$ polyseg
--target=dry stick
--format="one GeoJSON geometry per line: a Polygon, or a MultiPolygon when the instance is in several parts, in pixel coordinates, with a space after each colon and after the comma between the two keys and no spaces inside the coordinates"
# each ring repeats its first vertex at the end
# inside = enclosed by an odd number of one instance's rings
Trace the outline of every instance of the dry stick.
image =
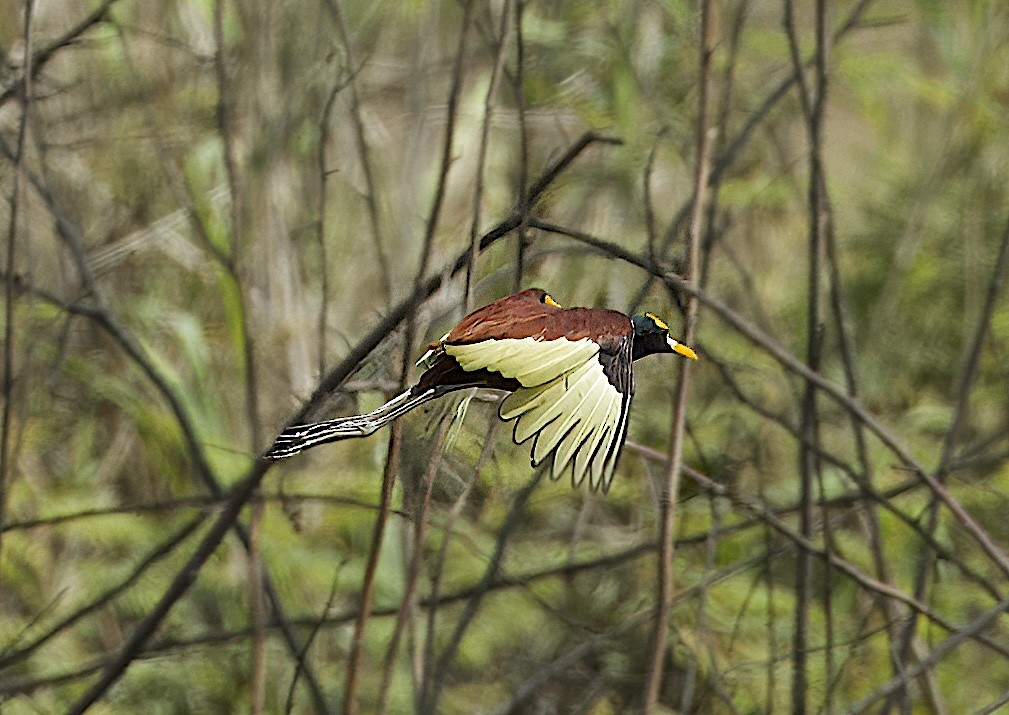
{"type": "MultiPolygon", "coordinates": [[[[815,311],[811,306],[809,322],[811,327],[814,315],[819,325],[818,335],[809,341],[808,363],[819,370],[823,347],[823,312],[820,306],[823,277],[822,270],[824,243],[830,212],[830,206],[827,194],[823,150],[824,116],[828,85],[827,63],[830,50],[826,28],[826,0],[816,0],[816,41],[815,58],[816,94],[809,126],[811,154],[810,158],[811,178],[809,187],[810,205],[810,275],[815,277],[815,311]]],[[[834,634],[832,592],[832,567],[829,561],[824,564],[824,587],[822,596],[824,616],[824,666],[828,684],[824,710],[827,715],[834,715],[832,700],[835,668],[834,659],[834,634]]],[[[809,396],[811,434],[816,444],[820,441],[819,418],[816,407],[816,389],[807,382],[806,391],[809,396]]],[[[820,499],[826,494],[822,464],[815,454],[810,461],[815,473],[820,499]]],[[[829,517],[823,514],[824,542],[829,551],[834,547],[829,517]]],[[[814,287],[810,286],[810,300],[814,295],[814,287]]],[[[813,508],[811,503],[809,511],[811,517],[813,508]]]]}
{"type": "MultiPolygon", "coordinates": [[[[988,593],[996,603],[1001,597],[1001,592],[992,582],[972,568],[962,559],[957,559],[950,549],[944,547],[918,523],[918,519],[897,508],[892,499],[922,484],[914,478],[881,493],[873,487],[865,472],[859,474],[846,462],[823,448],[822,444],[812,445],[807,442],[797,427],[793,426],[782,416],[768,409],[745,394],[725,367],[713,357],[712,351],[704,350],[704,342],[699,342],[706,362],[714,364],[732,393],[742,404],[771,423],[778,425],[800,443],[804,443],[816,453],[818,459],[836,467],[857,485],[859,492],[828,499],[822,497],[816,502],[821,509],[828,509],[840,505],[853,505],[867,499],[889,512],[934,549],[938,556],[946,560],[958,569],[964,577],[976,583],[988,593]]],[[[877,568],[877,578],[889,582],[889,578],[880,577],[879,560],[874,557],[874,564],[877,568]]],[[[774,509],[779,514],[790,511],[792,507],[774,509]]],[[[891,620],[898,621],[898,617],[891,613],[891,620]]],[[[793,509],[798,512],[798,505],[793,509]]]]}
{"type": "Polygon", "coordinates": [[[518,197],[518,212],[521,217],[521,222],[517,230],[516,245],[516,264],[514,269],[513,292],[521,291],[523,280],[526,248],[528,240],[528,218],[531,207],[527,188],[528,178],[528,128],[526,122],[526,99],[524,89],[524,59],[523,18],[526,0],[515,0],[514,22],[515,24],[516,66],[513,83],[519,132],[519,164],[517,193],[518,197]]]}
{"type": "Polygon", "coordinates": [[[41,634],[14,651],[9,650],[0,655],[0,671],[25,660],[39,648],[61,632],[97,610],[109,604],[137,582],[147,569],[169,554],[202,524],[207,515],[199,514],[140,560],[125,578],[115,585],[107,589],[89,602],[69,615],[62,618],[41,634]]]}
{"type": "MultiPolygon", "coordinates": [[[[225,0],[215,0],[213,14],[214,64],[218,98],[216,110],[217,124],[223,147],[223,160],[229,196],[230,232],[231,242],[230,253],[226,265],[236,289],[243,360],[246,417],[250,432],[250,452],[254,453],[261,445],[261,427],[259,413],[255,348],[249,322],[246,291],[241,268],[243,255],[240,202],[242,198],[236,165],[233,128],[233,100],[226,65],[223,19],[225,0]]],[[[263,587],[263,570],[260,532],[262,521],[262,502],[258,501],[253,507],[248,529],[250,538],[248,555],[250,611],[255,634],[253,638],[250,671],[250,709],[253,715],[262,714],[265,697],[266,661],[266,641],[263,587]]]]}
{"type": "MultiPolygon", "coordinates": [[[[302,664],[306,662],[308,649],[311,647],[323,624],[323,620],[318,620],[313,626],[311,631],[306,639],[301,655],[297,660],[297,664],[287,694],[284,712],[288,714],[292,711],[297,684],[302,670],[302,664]]],[[[346,562],[346,557],[338,563],[331,585],[323,611],[324,615],[329,612],[336,598],[340,571],[346,562]]]]}
{"type": "MultiPolygon", "coordinates": [[[[714,156],[719,157],[723,154],[728,134],[728,125],[740,39],[745,22],[750,0],[741,0],[738,4],[729,30],[725,61],[725,68],[721,81],[721,92],[717,103],[718,109],[714,124],[716,134],[712,151],[714,156]]],[[[717,223],[721,185],[720,177],[711,179],[711,196],[707,203],[705,219],[705,235],[701,249],[701,264],[698,269],[698,286],[703,288],[707,286],[710,262],[713,254],[713,247],[720,234],[717,223]]],[[[654,227],[649,227],[648,235],[649,245],[649,256],[653,263],[659,259],[655,246],[656,239],[654,227]]],[[[678,304],[681,300],[676,296],[678,304]]]]}
{"type": "MultiPolygon", "coordinates": [[[[202,567],[214,552],[237,519],[242,509],[252,496],[271,464],[259,458],[245,477],[230,490],[227,501],[219,516],[190,558],[146,616],[138,623],[117,654],[107,662],[101,677],[69,708],[69,715],[82,713],[101,697],[121,677],[174,605],[191,586],[202,567]]],[[[315,410],[412,311],[441,287],[446,279],[462,270],[468,262],[468,248],[442,271],[433,275],[396,306],[354,346],[344,359],[322,379],[311,397],[287,424],[301,423],[309,413],[315,410]]],[[[531,198],[535,199],[565,170],[584,149],[594,143],[619,143],[619,141],[589,132],[584,135],[545,170],[532,187],[531,198]]],[[[516,227],[519,221],[514,215],[500,224],[483,237],[480,248],[484,250],[516,227]]]]}
{"type": "MultiPolygon", "coordinates": [[[[673,594],[673,571],[674,535],[676,527],[676,509],[683,458],[683,450],[687,405],[692,371],[689,361],[681,361],[670,438],[670,463],[659,501],[660,511],[658,585],[654,638],[646,681],[644,713],[654,713],[658,701],[663,677],[670,612],[673,594]]],[[[696,285],[699,276],[700,248],[705,201],[709,179],[712,133],[708,128],[709,100],[711,77],[710,67],[713,44],[710,0],[701,0],[700,13],[699,93],[695,143],[696,151],[693,196],[688,241],[687,281],[696,285]]],[[[686,344],[692,344],[695,336],[698,304],[696,298],[689,297],[686,308],[684,338],[686,344]]]]}
{"type": "Polygon", "coordinates": [[[846,715],[855,715],[863,712],[878,700],[889,696],[906,686],[909,681],[927,669],[931,669],[968,639],[975,637],[994,624],[997,619],[1009,609],[1009,597],[981,615],[969,624],[960,629],[941,643],[926,656],[900,676],[895,677],[865,697],[855,703],[845,711],[846,715]]]}
{"type": "MultiPolygon", "coordinates": [[[[222,496],[224,492],[208,462],[198,439],[196,430],[176,393],[172,389],[167,379],[157,369],[147,355],[143,347],[109,310],[107,303],[88,265],[78,229],[57,206],[54,198],[38,177],[30,171],[27,176],[54,218],[58,234],[68,248],[82,282],[97,306],[86,308],[80,305],[64,306],[68,311],[89,317],[112,338],[149,379],[168,404],[182,433],[191,459],[202,482],[216,496],[222,496]]],[[[282,623],[282,633],[291,652],[295,656],[301,649],[295,635],[284,620],[281,600],[271,580],[263,584],[267,594],[282,623]]],[[[317,680],[311,670],[306,667],[306,682],[310,687],[317,709],[324,712],[325,704],[317,680]]],[[[239,521],[233,527],[245,550],[250,548],[249,535],[245,525],[239,521]]],[[[0,151],[13,159],[13,152],[0,135],[0,151]]]]}
{"type": "MultiPolygon", "coordinates": [[[[989,332],[995,307],[1009,268],[1009,220],[1001,239],[995,264],[983,307],[958,380],[954,411],[950,427],[944,438],[939,462],[934,478],[937,483],[945,485],[955,448],[966,420],[971,392],[976,379],[981,352],[989,332]]],[[[920,599],[924,597],[936,557],[935,551],[926,546],[921,553],[915,578],[915,596],[920,599]]],[[[903,661],[908,658],[916,627],[916,619],[912,616],[904,631],[900,647],[900,655],[903,661]]],[[[938,526],[938,504],[933,496],[926,528],[927,532],[933,534],[938,526]]]]}
{"type": "Polygon", "coordinates": [[[478,253],[477,246],[480,239],[481,207],[484,190],[484,176],[493,108],[493,102],[504,66],[509,37],[511,0],[505,0],[501,13],[497,53],[489,84],[484,99],[484,113],[481,130],[475,175],[473,214],[470,229],[471,246],[470,261],[466,271],[465,288],[465,309],[468,314],[473,308],[478,253]]]}
{"type": "Polygon", "coordinates": [[[497,577],[502,565],[509,539],[521,520],[528,499],[546,472],[546,468],[539,468],[518,493],[499,531],[494,552],[489,560],[484,576],[472,596],[467,602],[457,622],[447,646],[440,656],[433,674],[433,681],[428,701],[422,704],[421,713],[429,714],[438,713],[438,701],[445,683],[449,668],[453,661],[466,631],[471,623],[491,585],[497,577]]]}
{"type": "Polygon", "coordinates": [[[431,456],[421,484],[420,507],[413,516],[413,545],[406,575],[406,584],[397,615],[392,634],[387,647],[378,699],[375,711],[381,715],[387,713],[388,695],[391,688],[402,630],[411,619],[423,556],[430,502],[434,482],[441,464],[442,450],[445,438],[452,423],[450,419],[443,419],[437,435],[431,447],[431,456]]]}
{"type": "Polygon", "coordinates": [[[660,140],[667,131],[664,127],[654,138],[642,175],[642,190],[648,254],[649,260],[654,263],[659,259],[656,252],[657,233],[654,208],[652,200],[651,181],[656,154],[660,140]]]}
{"type": "MultiPolygon", "coordinates": [[[[384,240],[381,228],[377,189],[371,162],[370,149],[367,141],[356,82],[349,82],[350,90],[351,109],[350,113],[353,124],[356,144],[365,181],[367,207],[373,235],[375,251],[379,269],[381,285],[387,304],[392,304],[392,274],[384,248],[384,240]]],[[[343,46],[347,65],[351,68],[355,67],[353,48],[338,0],[326,0],[325,4],[333,19],[343,46]]]]}
{"type": "MultiPolygon", "coordinates": [[[[809,160],[808,206],[809,210],[807,336],[806,363],[811,371],[819,372],[823,330],[820,304],[822,236],[826,215],[823,196],[822,135],[823,113],[827,85],[824,0],[818,0],[816,8],[815,88],[811,88],[807,80],[794,18],[794,1],[785,0],[784,24],[808,134],[809,160]]],[[[808,708],[807,653],[810,602],[812,595],[812,555],[807,551],[801,551],[796,562],[796,600],[794,616],[792,663],[792,712],[796,715],[803,715],[808,708]]],[[[814,479],[822,485],[822,473],[815,452],[806,445],[819,443],[819,422],[817,406],[817,389],[807,380],[802,401],[800,428],[804,438],[799,446],[800,498],[800,531],[805,538],[812,538],[814,479]]],[[[827,605],[827,680],[832,676],[830,617],[827,605]]],[[[827,710],[829,715],[831,708],[828,697],[827,710]]]]}
{"type": "MultiPolygon", "coordinates": [[[[778,103],[784,98],[797,78],[794,70],[790,75],[783,79],[751,115],[743,126],[718,154],[713,160],[709,180],[713,186],[720,181],[724,173],[733,165],[756,131],[778,103]]],[[[835,43],[856,27],[862,16],[874,0],[859,0],[842,25],[835,30],[831,40],[835,43]]],[[[672,241],[683,226],[691,210],[689,202],[676,213],[663,238],[660,254],[664,255],[672,241]]],[[[650,276],[644,283],[631,305],[633,310],[643,300],[656,276],[650,276]]]]}
{"type": "MultiPolygon", "coordinates": [[[[516,576],[501,576],[495,579],[488,590],[492,592],[511,588],[526,587],[535,582],[551,578],[569,578],[580,573],[597,569],[610,569],[646,556],[656,550],[656,544],[650,542],[641,544],[607,555],[573,563],[569,562],[516,576]]],[[[107,666],[111,661],[111,657],[103,657],[93,661],[88,665],[70,672],[38,678],[0,680],[0,694],[10,696],[29,693],[37,689],[85,677],[107,666]]],[[[138,657],[161,657],[170,652],[230,642],[251,636],[251,628],[211,633],[182,640],[168,640],[157,642],[142,651],[138,657]]],[[[480,589],[480,585],[474,585],[436,597],[430,596],[421,599],[419,605],[429,610],[470,599],[480,589]]],[[[342,626],[357,619],[357,610],[320,619],[315,615],[293,621],[298,626],[314,629],[324,626],[342,626]]],[[[373,617],[395,616],[399,607],[375,608],[373,617]]]]}
{"type": "Polygon", "coordinates": [[[454,526],[461,514],[470,493],[486,462],[491,458],[495,441],[495,436],[501,423],[496,419],[492,419],[486,433],[481,452],[470,473],[470,477],[448,513],[442,528],[442,538],[434,562],[429,593],[429,599],[432,605],[428,612],[427,627],[425,636],[419,686],[415,688],[415,710],[420,711],[429,696],[435,660],[434,656],[436,623],[441,586],[441,579],[448,554],[448,550],[454,531],[454,526]]]}
{"type": "Polygon", "coordinates": [[[17,133],[11,191],[6,250],[5,313],[3,363],[3,387],[4,403],[0,428],[0,563],[2,563],[3,529],[5,523],[8,491],[10,484],[11,436],[15,374],[13,360],[14,344],[16,249],[21,187],[21,176],[24,165],[25,141],[32,97],[31,74],[34,0],[26,0],[24,11],[24,25],[23,32],[25,68],[22,80],[19,84],[22,104],[17,133]]]}
{"type": "Polygon", "coordinates": [[[380,505],[373,530],[372,540],[364,575],[360,599],[361,607],[356,620],[348,657],[344,697],[344,713],[351,715],[359,710],[356,696],[358,674],[364,634],[370,614],[371,602],[384,533],[389,514],[392,494],[402,443],[402,423],[398,421],[393,424],[388,443],[381,484],[380,505]]]}
{"type": "MultiPolygon", "coordinates": [[[[761,575],[767,591],[764,626],[767,633],[768,643],[768,657],[766,677],[765,711],[770,713],[775,711],[777,684],[775,660],[778,656],[777,620],[776,595],[775,581],[773,569],[773,557],[770,548],[772,528],[764,522],[762,531],[762,535],[765,541],[765,552],[768,556],[763,562],[761,575]]],[[[763,477],[758,480],[758,499],[763,503],[766,497],[763,477]]]]}
{"type": "MultiPolygon", "coordinates": [[[[224,498],[208,495],[194,497],[186,497],[154,502],[144,502],[112,507],[102,507],[86,509],[43,517],[10,521],[5,527],[5,531],[16,531],[52,527],[82,519],[111,516],[127,516],[134,517],[141,514],[172,512],[185,509],[195,509],[206,512],[215,508],[223,503],[224,498]]],[[[288,502],[317,502],[325,504],[333,504],[375,511],[379,506],[356,498],[323,493],[295,492],[261,492],[256,499],[269,503],[278,502],[282,504],[288,502]]],[[[408,514],[395,508],[392,513],[399,517],[406,518],[408,514]]]]}
{"type": "MultiPolygon", "coordinates": [[[[858,382],[851,331],[842,296],[842,283],[830,197],[825,185],[822,192],[826,200],[827,216],[825,239],[825,257],[829,278],[829,293],[830,306],[837,332],[841,360],[847,393],[854,399],[858,399],[858,382]]],[[[856,482],[868,498],[876,504],[864,504],[863,511],[876,578],[884,582],[892,582],[882,543],[882,530],[878,512],[880,507],[891,510],[901,518],[908,519],[903,513],[893,507],[888,500],[881,501],[875,498],[873,468],[869,458],[864,427],[855,416],[849,415],[861,477],[856,482]]],[[[891,666],[896,674],[902,672],[899,654],[898,610],[890,600],[882,600],[881,605],[889,646],[891,666]]],[[[919,535],[923,535],[923,527],[916,520],[907,522],[919,535]]],[[[963,560],[957,559],[951,562],[963,566],[963,560]]],[[[932,679],[922,684],[928,689],[932,679]]]]}
{"type": "Polygon", "coordinates": [[[319,125],[320,135],[316,157],[319,175],[319,194],[317,207],[316,234],[319,250],[319,268],[321,275],[321,283],[320,290],[321,296],[318,320],[318,376],[322,377],[328,364],[327,347],[328,313],[330,296],[328,244],[326,240],[326,225],[329,172],[326,153],[330,137],[330,122],[336,98],[344,85],[343,81],[338,79],[334,83],[325,103],[319,125]]]}
{"type": "MultiPolygon", "coordinates": [[[[371,596],[387,518],[398,465],[402,423],[396,422],[393,426],[383,475],[381,508],[377,517],[363,583],[361,614],[356,624],[349,654],[344,692],[344,711],[346,715],[354,715],[358,712],[357,691],[357,679],[364,632],[369,614],[371,596]]],[[[462,23],[449,92],[445,133],[439,174],[430,214],[426,226],[415,282],[417,288],[423,285],[428,267],[446,190],[448,175],[452,161],[452,151],[459,98],[461,90],[466,43],[475,0],[467,0],[464,7],[462,23]]],[[[405,389],[412,362],[411,351],[414,338],[414,310],[407,314],[403,342],[404,346],[400,377],[400,390],[405,389]]],[[[469,262],[474,261],[472,244],[469,252],[469,262]]]]}
{"type": "MultiPolygon", "coordinates": [[[[721,91],[718,103],[718,114],[714,124],[717,131],[713,152],[715,156],[721,156],[725,146],[732,102],[736,67],[740,44],[740,40],[749,8],[749,0],[740,0],[736,8],[729,31],[726,53],[725,68],[721,82],[721,91]]],[[[712,195],[708,203],[706,221],[706,237],[702,253],[702,264],[700,270],[700,287],[706,287],[709,274],[708,267],[713,253],[712,248],[718,236],[716,228],[716,218],[718,210],[721,180],[712,180],[712,195]]],[[[657,260],[654,249],[650,247],[650,256],[653,261],[657,260]]],[[[650,241],[655,241],[650,230],[649,237],[650,241]]]]}
{"type": "Polygon", "coordinates": [[[665,271],[639,256],[618,245],[578,230],[537,219],[531,219],[529,225],[549,232],[567,236],[607,254],[648,271],[671,287],[696,296],[699,301],[746,338],[763,349],[788,371],[805,380],[811,381],[847,411],[857,418],[937,496],[1005,576],[1009,577],[1009,558],[945,486],[935,479],[892,432],[856,399],[848,395],[843,389],[811,370],[773,338],[713,295],[690,284],[677,274],[665,271]]]}

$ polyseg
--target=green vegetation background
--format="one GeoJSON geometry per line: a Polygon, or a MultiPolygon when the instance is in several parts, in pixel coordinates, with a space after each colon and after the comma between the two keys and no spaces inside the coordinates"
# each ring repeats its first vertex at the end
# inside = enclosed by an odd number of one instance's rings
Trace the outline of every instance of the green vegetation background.
{"type": "MultiPolygon", "coordinates": [[[[19,175],[9,423],[0,555],[0,691],[4,712],[57,712],[79,697],[191,554],[214,509],[178,417],[188,418],[212,476],[224,487],[239,479],[331,367],[413,289],[422,259],[433,276],[516,207],[520,188],[589,130],[624,142],[589,146],[534,205],[534,215],[646,255],[651,232],[659,259],[682,269],[684,231],[670,227],[691,196],[697,102],[698,13],[695,3],[641,0],[524,3],[520,94],[515,26],[508,22],[503,71],[486,112],[505,2],[473,0],[454,108],[449,101],[465,11],[455,2],[223,2],[219,62],[211,1],[111,2],[99,21],[40,60],[33,83],[21,169],[13,159],[23,104],[16,98],[25,56],[23,3],[0,0],[1,226],[19,175]],[[422,248],[436,194],[449,111],[457,113],[443,200],[427,258],[422,248]]],[[[833,209],[839,289],[854,356],[859,400],[929,469],[938,469],[954,416],[963,415],[942,477],[995,544],[1009,546],[1009,306],[1004,292],[983,312],[1009,210],[1009,12],[1003,2],[878,1],[831,47],[823,161],[833,209]],[[987,329],[975,379],[965,392],[960,379],[980,323],[987,329]]],[[[405,418],[392,515],[385,533],[360,671],[361,708],[372,712],[405,583],[422,475],[436,469],[417,596],[448,595],[433,624],[433,653],[443,649],[504,535],[505,555],[446,673],[440,713],[493,712],[528,685],[532,690],[516,712],[621,712],[641,705],[655,595],[657,505],[665,468],[636,445],[666,453],[676,364],[658,356],[639,363],[630,438],[612,490],[605,496],[544,480],[523,500],[531,476],[527,450],[496,424],[494,400],[455,401],[405,418]]],[[[718,498],[688,479],[680,496],[675,602],[662,707],[681,712],[777,712],[789,710],[796,545],[742,504],[761,504],[797,530],[798,426],[803,382],[702,305],[688,429],[686,462],[731,492],[718,498]]],[[[750,130],[718,178],[705,241],[704,289],[801,358],[806,346],[809,144],[794,84],[764,115],[756,113],[792,70],[781,3],[726,0],[714,4],[713,111],[717,149],[750,130]]],[[[252,514],[261,560],[300,639],[314,637],[305,659],[334,711],[341,697],[391,432],[322,448],[272,468],[252,514]]],[[[224,542],[137,660],[93,712],[227,712],[251,708],[257,671],[265,675],[265,711],[310,711],[313,704],[293,659],[276,627],[255,638],[256,561],[233,535],[224,542]]],[[[820,398],[821,461],[815,543],[910,596],[925,544],[931,494],[888,448],[870,436],[862,464],[848,413],[830,399],[820,398]],[[873,496],[904,485],[886,510],[873,496]]],[[[816,560],[809,654],[810,706],[840,712],[893,677],[891,638],[908,620],[908,610],[816,560]]],[[[675,297],[638,268],[565,237],[531,230],[519,285],[545,287],[561,304],[651,310],[681,325],[675,297]]],[[[1004,598],[1009,580],[945,510],[934,533],[944,555],[929,572],[923,602],[957,629],[1004,598]]],[[[1009,658],[970,639],[931,668],[933,692],[916,680],[902,702],[912,712],[971,712],[1009,691],[1009,658]]],[[[397,389],[406,335],[400,329],[369,356],[324,413],[368,411],[397,389]]],[[[417,606],[393,662],[389,711],[411,713],[432,610],[417,606]]],[[[466,311],[461,274],[417,309],[407,357],[416,357],[466,311]]],[[[517,269],[514,233],[479,256],[473,300],[477,306],[512,291],[517,269]]],[[[31,51],[57,43],[99,3],[35,3],[31,51]]],[[[821,373],[845,390],[838,326],[825,310],[821,373]]],[[[950,635],[932,618],[918,618],[911,664],[950,635]]],[[[797,3],[802,54],[813,51],[811,4],[797,3]]],[[[830,28],[840,28],[857,3],[828,2],[830,28]]],[[[1009,638],[1003,617],[986,634],[1004,650],[1009,638]]]]}

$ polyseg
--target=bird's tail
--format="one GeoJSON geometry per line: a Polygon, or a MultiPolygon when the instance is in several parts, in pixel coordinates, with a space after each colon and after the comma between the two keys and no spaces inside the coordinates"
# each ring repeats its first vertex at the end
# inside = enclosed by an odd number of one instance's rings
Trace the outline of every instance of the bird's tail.
{"type": "Polygon", "coordinates": [[[406,391],[370,413],[345,417],[309,424],[299,424],[286,427],[263,457],[274,460],[289,457],[320,444],[347,439],[367,436],[418,406],[438,396],[437,389],[432,387],[418,394],[413,394],[413,390],[406,391]]]}

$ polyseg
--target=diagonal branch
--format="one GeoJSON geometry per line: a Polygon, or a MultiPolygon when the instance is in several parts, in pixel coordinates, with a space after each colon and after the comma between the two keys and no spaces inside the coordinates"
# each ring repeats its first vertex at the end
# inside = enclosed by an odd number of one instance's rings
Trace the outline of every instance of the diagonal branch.
{"type": "Polygon", "coordinates": [[[609,255],[641,268],[670,286],[689,294],[696,295],[699,301],[748,340],[761,348],[788,371],[816,386],[862,423],[889,450],[926,485],[942,504],[947,507],[964,529],[1005,576],[1009,577],[1009,557],[943,484],[936,479],[911,452],[909,448],[857,399],[849,395],[847,391],[812,370],[777,341],[746,318],[710,293],[692,285],[675,273],[665,271],[644,257],[639,256],[616,244],[577,230],[538,219],[530,219],[530,226],[546,231],[567,236],[609,255]]]}
{"type": "MultiPolygon", "coordinates": [[[[260,458],[255,461],[247,475],[231,489],[226,503],[218,517],[197,548],[158,601],[136,627],[104,669],[101,676],[68,710],[69,715],[79,715],[91,706],[122,676],[178,600],[183,596],[195,580],[200,570],[222,541],[261,482],[272,463],[260,458]]],[[[469,248],[441,271],[414,288],[411,294],[392,309],[387,316],[368,332],[338,365],[323,378],[311,397],[292,418],[289,424],[301,423],[309,413],[317,409],[325,400],[402,321],[441,287],[444,281],[461,271],[468,264],[469,248]]],[[[594,143],[615,143],[619,141],[589,132],[562,154],[558,160],[547,167],[535,184],[530,198],[535,198],[547,188],[581,152],[594,143]]],[[[512,216],[486,234],[480,242],[480,249],[484,250],[519,225],[519,218],[512,216]]]]}
{"type": "MultiPolygon", "coordinates": [[[[117,0],[104,0],[101,4],[79,22],[51,43],[41,49],[37,53],[28,55],[24,70],[32,81],[58,50],[75,44],[86,31],[107,20],[111,9],[117,0]]],[[[26,78],[22,77],[0,92],[0,108],[4,105],[8,100],[17,95],[19,86],[24,84],[26,78]]],[[[30,44],[26,51],[30,53],[30,44]]]]}

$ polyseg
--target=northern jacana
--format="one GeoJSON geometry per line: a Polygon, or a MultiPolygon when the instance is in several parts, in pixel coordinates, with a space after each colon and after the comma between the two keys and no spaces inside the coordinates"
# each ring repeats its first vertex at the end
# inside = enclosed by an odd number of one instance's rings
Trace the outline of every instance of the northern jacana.
{"type": "Polygon", "coordinates": [[[370,413],[286,428],[265,456],[273,460],[288,457],[319,444],[368,435],[421,404],[462,388],[487,388],[511,392],[499,405],[500,419],[515,421],[513,439],[518,445],[533,437],[532,460],[534,467],[553,454],[552,475],[556,480],[570,463],[575,488],[588,476],[591,488],[608,490],[627,432],[629,409],[634,390],[633,361],[657,353],[674,353],[697,360],[694,350],[671,337],[666,323],[650,312],[632,317],[607,309],[563,308],[542,289],[528,289],[496,301],[467,315],[417,362],[427,369],[413,387],[370,413]]]}

